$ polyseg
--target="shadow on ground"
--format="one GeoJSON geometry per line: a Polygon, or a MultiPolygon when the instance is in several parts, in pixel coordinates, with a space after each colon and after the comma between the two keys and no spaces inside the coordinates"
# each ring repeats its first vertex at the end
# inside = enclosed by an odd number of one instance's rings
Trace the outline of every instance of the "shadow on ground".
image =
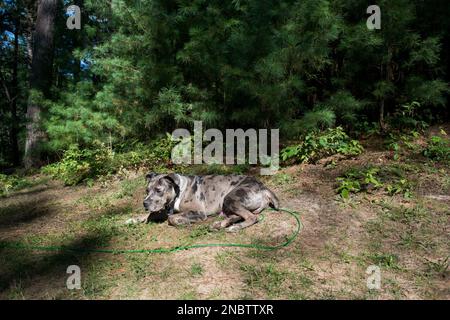
{"type": "Polygon", "coordinates": [[[29,289],[33,291],[38,290],[42,292],[52,292],[66,290],[65,281],[69,275],[66,272],[69,265],[81,265],[85,266],[92,262],[92,258],[93,254],[89,252],[83,252],[83,249],[91,249],[97,247],[103,247],[108,245],[111,237],[108,234],[96,233],[85,235],[71,242],[65,246],[65,250],[51,252],[28,249],[19,249],[3,247],[0,246],[0,298],[15,298],[10,296],[14,290],[20,290],[20,292],[24,292],[29,289]]]}

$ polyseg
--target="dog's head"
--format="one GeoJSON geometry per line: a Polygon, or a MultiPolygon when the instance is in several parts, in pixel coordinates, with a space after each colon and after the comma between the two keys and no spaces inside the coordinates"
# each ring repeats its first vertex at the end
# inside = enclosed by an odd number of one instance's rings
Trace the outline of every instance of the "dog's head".
{"type": "Polygon", "coordinates": [[[147,183],[146,196],[143,202],[144,207],[147,212],[152,213],[160,212],[166,209],[168,209],[171,204],[178,194],[179,188],[177,183],[178,177],[173,174],[162,174],[150,173],[146,175],[147,183]]]}

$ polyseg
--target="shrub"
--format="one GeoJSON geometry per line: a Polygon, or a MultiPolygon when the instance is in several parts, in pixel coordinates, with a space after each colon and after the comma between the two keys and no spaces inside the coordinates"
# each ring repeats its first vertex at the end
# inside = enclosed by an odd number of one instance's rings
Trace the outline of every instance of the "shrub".
{"type": "Polygon", "coordinates": [[[116,173],[125,168],[136,168],[143,166],[154,168],[169,163],[173,143],[169,134],[166,137],[155,141],[149,145],[145,145],[141,143],[133,145],[131,150],[120,153],[115,153],[104,144],[98,144],[96,149],[82,149],[77,145],[71,145],[64,153],[63,157],[59,162],[48,165],[42,169],[43,173],[48,174],[55,178],[61,179],[67,185],[75,185],[84,181],[116,173]]]}
{"type": "Polygon", "coordinates": [[[429,141],[427,146],[423,151],[423,155],[428,158],[435,161],[450,161],[450,142],[447,140],[439,136],[432,136],[429,141]]]}
{"type": "Polygon", "coordinates": [[[363,148],[357,140],[350,139],[340,126],[336,128],[331,128],[319,133],[313,132],[306,135],[302,143],[284,148],[281,152],[281,157],[283,161],[293,160],[295,162],[314,162],[324,157],[336,154],[341,154],[351,156],[359,155],[363,150],[363,148]]]}
{"type": "Polygon", "coordinates": [[[10,192],[28,187],[32,185],[27,179],[14,175],[8,175],[0,174],[0,197],[7,196],[8,196],[10,192]]]}
{"type": "Polygon", "coordinates": [[[393,159],[397,161],[402,156],[408,155],[408,150],[414,152],[419,151],[420,147],[415,141],[420,135],[419,131],[413,130],[408,131],[410,132],[400,133],[392,133],[394,132],[389,133],[388,137],[385,141],[385,145],[387,146],[387,149],[391,151],[393,159]]]}
{"type": "Polygon", "coordinates": [[[398,194],[403,194],[405,198],[411,198],[412,196],[412,185],[407,179],[403,178],[402,178],[397,181],[396,181],[392,184],[390,184],[386,185],[386,189],[387,193],[391,196],[398,194]]]}
{"type": "Polygon", "coordinates": [[[362,191],[373,190],[384,188],[388,195],[393,196],[401,193],[406,198],[412,197],[413,184],[394,168],[388,167],[384,168],[374,167],[367,167],[369,168],[357,169],[351,169],[341,177],[336,178],[338,184],[335,192],[345,199],[349,198],[350,193],[357,193],[362,191]]]}
{"type": "Polygon", "coordinates": [[[378,168],[370,168],[363,170],[351,170],[344,175],[344,177],[337,177],[338,186],[336,191],[342,198],[347,199],[351,192],[356,193],[368,188],[369,186],[375,189],[377,189],[383,186],[383,184],[377,177],[379,170],[378,168]]]}
{"type": "Polygon", "coordinates": [[[52,177],[61,179],[67,185],[75,185],[83,181],[88,178],[92,178],[102,174],[108,173],[112,157],[112,152],[103,145],[99,145],[97,149],[93,150],[87,149],[80,149],[78,145],[71,145],[64,153],[63,158],[58,162],[47,166],[42,169],[43,173],[51,175],[52,177]]]}

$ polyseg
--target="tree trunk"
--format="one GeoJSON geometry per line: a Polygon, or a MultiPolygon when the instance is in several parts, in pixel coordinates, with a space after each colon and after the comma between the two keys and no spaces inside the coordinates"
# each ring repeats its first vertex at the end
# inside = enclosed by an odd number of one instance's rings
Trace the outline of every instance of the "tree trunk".
{"type": "Polygon", "coordinates": [[[17,113],[17,100],[19,95],[18,80],[18,71],[19,49],[19,40],[18,40],[20,32],[20,19],[18,16],[15,20],[14,43],[14,57],[12,77],[12,86],[11,84],[12,92],[11,97],[10,104],[12,119],[10,135],[11,153],[12,153],[11,158],[14,166],[18,166],[20,163],[20,157],[18,145],[18,135],[19,121],[17,113]]]}
{"type": "Polygon", "coordinates": [[[386,124],[384,118],[384,109],[385,101],[383,97],[379,102],[379,121],[381,132],[385,132],[386,130],[386,124]]]}
{"type": "Polygon", "coordinates": [[[40,0],[38,7],[37,16],[33,38],[32,60],[30,76],[30,96],[27,108],[27,123],[26,128],[27,134],[25,147],[24,166],[28,168],[39,166],[42,162],[40,148],[40,143],[45,139],[45,134],[41,128],[41,114],[43,110],[42,102],[42,98],[48,97],[50,88],[52,81],[52,75],[54,43],[54,26],[57,4],[57,0],[40,0]]]}

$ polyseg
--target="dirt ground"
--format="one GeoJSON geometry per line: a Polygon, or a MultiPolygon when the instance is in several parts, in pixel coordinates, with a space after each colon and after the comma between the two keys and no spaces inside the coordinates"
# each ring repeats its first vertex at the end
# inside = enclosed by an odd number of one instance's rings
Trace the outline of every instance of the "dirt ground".
{"type": "MultiPolygon", "coordinates": [[[[325,159],[316,164],[295,165],[284,168],[275,175],[260,178],[280,197],[282,207],[300,212],[304,228],[298,237],[287,247],[274,251],[266,251],[244,248],[207,247],[162,254],[136,253],[111,254],[64,251],[42,251],[0,247],[0,299],[308,299],[450,299],[450,276],[448,268],[450,249],[450,168],[412,153],[404,153],[395,161],[390,151],[385,151],[381,141],[366,142],[364,153],[355,158],[339,160],[325,159]],[[368,165],[399,170],[413,184],[412,197],[406,197],[401,193],[390,197],[383,188],[354,194],[345,200],[336,195],[336,178],[352,168],[362,168],[368,165]],[[81,270],[81,289],[69,290],[66,286],[68,265],[78,265],[81,270]],[[379,289],[368,289],[366,269],[372,265],[379,267],[381,284],[379,289]]],[[[284,242],[295,230],[295,220],[284,212],[266,212],[264,221],[235,234],[209,231],[208,226],[213,220],[183,228],[173,228],[162,222],[131,226],[123,224],[127,219],[142,213],[142,202],[145,186],[143,171],[127,173],[119,178],[96,182],[93,186],[66,187],[60,182],[39,175],[32,177],[40,183],[0,199],[0,241],[19,241],[24,244],[41,246],[62,245],[79,248],[144,249],[203,243],[260,243],[274,245],[284,242]]]]}

